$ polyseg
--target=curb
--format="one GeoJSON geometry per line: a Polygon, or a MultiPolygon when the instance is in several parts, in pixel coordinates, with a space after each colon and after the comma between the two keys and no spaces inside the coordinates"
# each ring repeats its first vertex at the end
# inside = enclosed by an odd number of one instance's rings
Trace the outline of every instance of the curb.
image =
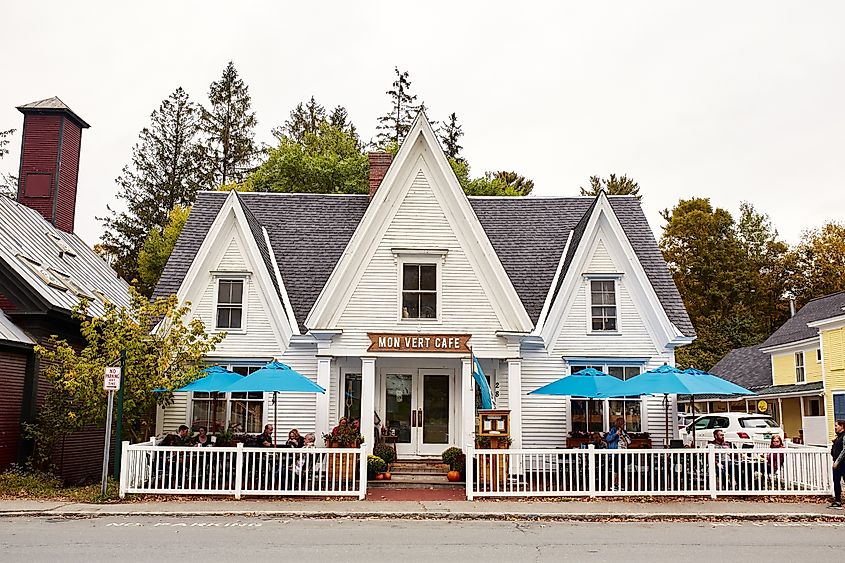
{"type": "Polygon", "coordinates": [[[811,513],[690,513],[675,512],[671,513],[632,513],[618,514],[596,513],[576,513],[494,512],[435,512],[396,511],[382,512],[280,511],[233,511],[229,510],[172,512],[168,511],[85,511],[24,510],[20,511],[0,511],[0,517],[41,517],[84,518],[144,516],[192,517],[227,516],[252,517],[269,517],[299,519],[382,519],[514,521],[623,522],[654,522],[675,521],[698,522],[770,522],[845,521],[845,514],[811,513]]]}

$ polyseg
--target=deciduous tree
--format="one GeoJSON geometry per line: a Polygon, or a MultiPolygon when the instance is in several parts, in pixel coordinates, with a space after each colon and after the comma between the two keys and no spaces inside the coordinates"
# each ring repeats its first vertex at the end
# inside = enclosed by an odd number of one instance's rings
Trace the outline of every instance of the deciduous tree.
{"type": "Polygon", "coordinates": [[[793,269],[790,284],[799,306],[814,298],[845,290],[845,224],[832,221],[825,224],[820,228],[811,229],[804,232],[798,245],[790,252],[789,261],[793,269]]]}
{"type": "Polygon", "coordinates": [[[187,220],[190,213],[190,208],[177,205],[170,212],[168,221],[163,229],[157,227],[153,228],[143,244],[138,257],[139,290],[147,295],[151,295],[155,288],[187,220]]]}
{"type": "MultiPolygon", "coordinates": [[[[0,172],[0,196],[4,196],[14,198],[17,192],[17,177],[11,174],[4,172],[0,172]]],[[[8,146],[16,129],[10,129],[5,131],[0,131],[0,161],[4,157],[9,154],[8,146]]]]}
{"type": "Polygon", "coordinates": [[[88,304],[83,300],[73,313],[79,321],[84,347],[78,350],[66,341],[55,337],[45,346],[37,346],[36,350],[50,385],[46,399],[47,408],[41,412],[35,424],[27,432],[36,439],[36,461],[43,466],[53,446],[62,436],[88,424],[104,424],[106,407],[102,385],[105,366],[118,365],[121,351],[126,351],[126,367],[123,410],[124,427],[133,441],[145,439],[154,432],[154,419],[151,415],[157,406],[165,406],[172,401],[172,391],[198,378],[203,365],[203,358],[223,340],[225,333],[208,335],[202,322],[198,319],[188,320],[189,305],[179,306],[176,296],[150,301],[138,292],[131,290],[131,307],[126,308],[107,303],[105,313],[98,317],[88,316],[88,304]]]}

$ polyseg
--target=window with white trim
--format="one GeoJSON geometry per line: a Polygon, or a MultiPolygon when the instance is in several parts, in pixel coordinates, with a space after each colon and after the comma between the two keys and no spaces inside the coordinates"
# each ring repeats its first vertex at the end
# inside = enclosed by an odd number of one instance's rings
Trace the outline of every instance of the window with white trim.
{"type": "MultiPolygon", "coordinates": [[[[613,426],[616,418],[621,417],[625,420],[625,428],[630,432],[642,432],[642,402],[640,398],[626,398],[596,399],[589,402],[583,399],[572,399],[570,411],[572,418],[572,431],[587,432],[587,413],[588,405],[592,404],[589,415],[589,431],[606,431],[613,426]],[[605,424],[605,411],[607,415],[607,421],[605,424]]],[[[589,367],[593,368],[623,380],[627,380],[641,373],[641,366],[626,366],[601,364],[599,365],[571,365],[571,373],[575,373],[589,367]]]]}
{"type": "Polygon", "coordinates": [[[406,319],[437,319],[437,264],[426,264],[404,263],[402,267],[402,305],[401,318],[406,319]]]}
{"type": "Polygon", "coordinates": [[[618,330],[617,317],[617,310],[615,280],[590,280],[591,325],[592,332],[614,332],[618,330]]]}
{"type": "Polygon", "coordinates": [[[795,353],[795,366],[796,382],[801,383],[805,382],[805,371],[804,352],[800,351],[795,353]]]}
{"type": "Polygon", "coordinates": [[[244,279],[218,279],[218,287],[216,321],[215,327],[218,329],[230,329],[241,330],[243,327],[243,309],[244,279]]]}
{"type": "MultiPolygon", "coordinates": [[[[264,393],[258,392],[214,393],[206,392],[194,392],[192,396],[191,413],[191,426],[193,432],[202,425],[210,432],[218,432],[230,427],[236,432],[259,433],[263,430],[264,408],[264,393]]],[[[261,366],[242,366],[223,366],[236,373],[246,376],[258,370],[261,366]]]]}

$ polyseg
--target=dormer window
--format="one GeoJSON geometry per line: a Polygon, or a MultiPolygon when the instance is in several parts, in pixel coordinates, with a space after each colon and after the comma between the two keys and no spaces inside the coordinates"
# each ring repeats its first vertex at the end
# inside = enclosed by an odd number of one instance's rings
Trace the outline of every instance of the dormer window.
{"type": "Polygon", "coordinates": [[[78,297],[83,297],[89,299],[93,299],[95,295],[93,295],[79,283],[74,280],[70,275],[58,271],[52,268],[47,268],[48,272],[57,278],[65,287],[71,291],[78,297]]]}
{"type": "Polygon", "coordinates": [[[51,287],[64,291],[69,288],[49,269],[44,267],[38,262],[19,254],[17,258],[35,274],[40,279],[46,284],[51,287]]]}

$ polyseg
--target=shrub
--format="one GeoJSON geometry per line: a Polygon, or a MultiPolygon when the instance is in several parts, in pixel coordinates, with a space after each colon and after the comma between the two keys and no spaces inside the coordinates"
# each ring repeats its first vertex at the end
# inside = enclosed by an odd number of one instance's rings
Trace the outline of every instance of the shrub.
{"type": "Polygon", "coordinates": [[[374,445],[373,454],[383,459],[387,465],[394,463],[396,461],[396,457],[394,449],[390,446],[386,444],[379,444],[375,446],[374,445]]]}
{"type": "Polygon", "coordinates": [[[368,455],[367,460],[367,469],[368,477],[374,477],[378,473],[384,472],[387,468],[387,464],[382,458],[375,455],[368,455]]]}
{"type": "Polygon", "coordinates": [[[441,456],[443,463],[448,464],[451,470],[459,471],[463,469],[464,459],[464,455],[461,449],[456,447],[450,447],[443,452],[441,456]]]}

